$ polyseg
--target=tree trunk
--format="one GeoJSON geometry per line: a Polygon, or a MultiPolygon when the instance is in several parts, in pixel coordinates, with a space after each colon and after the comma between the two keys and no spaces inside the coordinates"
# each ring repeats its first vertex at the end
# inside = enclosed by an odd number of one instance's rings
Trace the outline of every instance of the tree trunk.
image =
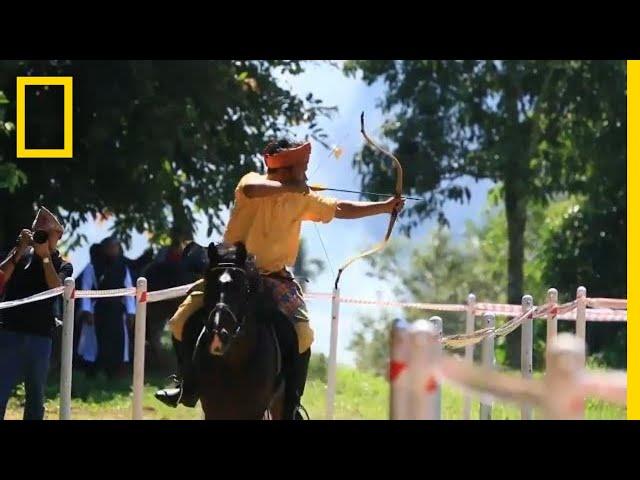
{"type": "MultiPolygon", "coordinates": [[[[520,305],[523,293],[524,273],[524,239],[528,198],[527,180],[529,182],[528,167],[532,137],[530,133],[519,123],[518,102],[521,96],[515,64],[507,61],[504,65],[509,73],[506,78],[504,94],[505,107],[509,125],[506,130],[506,138],[510,139],[505,145],[506,162],[504,172],[505,206],[508,236],[508,258],[507,262],[508,276],[507,282],[508,303],[520,305]]],[[[521,329],[519,328],[506,336],[506,361],[508,366],[520,369],[521,329]]]]}
{"type": "Polygon", "coordinates": [[[176,193],[172,195],[171,202],[171,211],[173,218],[171,237],[172,243],[182,239],[193,239],[193,226],[186,213],[185,208],[178,194],[176,193]]]}
{"type": "MultiPolygon", "coordinates": [[[[177,237],[183,236],[187,239],[193,240],[194,230],[194,225],[191,219],[187,213],[187,208],[180,190],[178,186],[173,186],[169,192],[169,203],[171,207],[173,220],[172,223],[172,227],[174,231],[172,235],[172,243],[178,239],[177,237]]],[[[177,141],[174,147],[176,159],[183,159],[184,163],[188,163],[186,156],[183,152],[181,142],[177,141]]]]}
{"type": "MultiPolygon", "coordinates": [[[[528,203],[522,179],[506,179],[505,184],[505,205],[508,235],[508,286],[508,303],[520,305],[523,291],[524,274],[523,270],[524,262],[524,237],[526,225],[526,209],[528,203]]],[[[507,364],[513,368],[520,368],[520,353],[521,329],[519,328],[506,336],[507,358],[507,364]]]]}

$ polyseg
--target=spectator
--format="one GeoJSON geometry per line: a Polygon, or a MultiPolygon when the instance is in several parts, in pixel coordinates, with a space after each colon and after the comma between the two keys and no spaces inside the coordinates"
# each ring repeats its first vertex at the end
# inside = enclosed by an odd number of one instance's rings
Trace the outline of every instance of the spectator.
{"type": "MultiPolygon", "coordinates": [[[[94,305],[95,300],[90,298],[82,298],[77,300],[76,311],[79,312],[78,317],[79,336],[77,352],[83,366],[90,375],[95,372],[98,351],[97,340],[93,318],[94,305]]],[[[78,288],[82,290],[87,290],[96,289],[98,284],[97,278],[101,277],[103,268],[102,249],[102,245],[98,244],[93,244],[90,248],[90,261],[77,278],[78,288]]]]}
{"type": "MultiPolygon", "coordinates": [[[[23,419],[44,419],[45,389],[50,360],[55,322],[55,314],[54,310],[56,297],[43,300],[21,305],[1,311],[0,326],[0,418],[4,418],[7,403],[13,389],[18,383],[24,381],[26,397],[23,419]]],[[[19,233],[17,244],[0,266],[4,276],[6,301],[21,299],[63,285],[64,279],[72,276],[73,268],[71,264],[63,260],[56,247],[63,233],[63,227],[55,216],[43,206],[38,212],[30,230],[24,229],[19,233]]]]}
{"type": "MultiPolygon", "coordinates": [[[[130,352],[129,332],[135,315],[135,301],[133,296],[116,297],[89,299],[82,299],[80,306],[80,317],[85,325],[94,325],[97,344],[97,354],[96,358],[97,368],[105,371],[110,376],[123,375],[126,371],[126,364],[130,362],[131,357],[130,352]]],[[[89,270],[82,280],[81,285],[82,290],[100,290],[126,288],[133,286],[131,274],[124,259],[119,241],[114,237],[108,237],[101,242],[101,260],[99,269],[93,268],[93,273],[89,270]]],[[[88,354],[90,349],[84,349],[81,353],[88,354]]]]}

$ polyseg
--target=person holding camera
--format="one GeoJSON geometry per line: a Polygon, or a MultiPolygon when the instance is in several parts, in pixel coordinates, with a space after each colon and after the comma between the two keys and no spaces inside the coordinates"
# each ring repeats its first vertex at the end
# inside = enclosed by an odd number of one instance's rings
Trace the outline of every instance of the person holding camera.
{"type": "MultiPolygon", "coordinates": [[[[26,397],[23,418],[39,420],[44,418],[45,389],[50,360],[55,321],[54,307],[58,297],[52,297],[47,299],[21,305],[1,311],[0,324],[0,420],[4,418],[7,403],[13,389],[19,383],[24,381],[26,397]]],[[[57,218],[43,206],[38,212],[30,230],[24,228],[19,234],[16,245],[0,266],[5,278],[5,301],[16,300],[62,286],[65,278],[73,276],[72,264],[62,259],[57,247],[64,230],[57,218]]]]}

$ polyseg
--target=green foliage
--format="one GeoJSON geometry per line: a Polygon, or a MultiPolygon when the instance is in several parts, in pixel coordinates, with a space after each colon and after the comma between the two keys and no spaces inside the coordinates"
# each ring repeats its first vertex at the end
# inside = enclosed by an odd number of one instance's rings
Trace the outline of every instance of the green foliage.
{"type": "MultiPolygon", "coordinates": [[[[606,137],[608,147],[617,142],[617,149],[623,148],[618,139],[626,131],[625,104],[626,65],[624,61],[527,61],[421,60],[395,61],[368,60],[346,62],[346,74],[360,73],[367,84],[382,80],[387,86],[386,95],[381,105],[384,112],[391,115],[383,131],[385,137],[395,145],[395,151],[404,162],[406,192],[427,193],[427,201],[408,210],[407,218],[415,220],[438,214],[445,200],[469,201],[468,191],[459,183],[465,176],[490,179],[510,187],[509,182],[518,182],[519,195],[545,203],[553,194],[585,188],[588,184],[587,174],[595,161],[605,161],[591,155],[596,140],[606,137]]],[[[377,153],[365,147],[354,163],[363,175],[363,189],[389,190],[392,181],[383,161],[377,153]]]]}
{"type": "MultiPolygon", "coordinates": [[[[397,284],[394,294],[398,298],[408,301],[464,304],[469,293],[475,293],[478,302],[505,303],[507,299],[503,286],[506,280],[507,227],[503,207],[496,207],[489,200],[479,223],[468,222],[462,240],[454,242],[448,229],[438,228],[428,234],[423,245],[407,253],[401,248],[404,242],[397,242],[374,258],[367,259],[378,278],[397,284]]],[[[555,287],[560,291],[560,302],[575,298],[577,284],[567,285],[562,276],[555,277],[546,273],[554,270],[553,245],[559,228],[565,228],[566,216],[578,209],[583,199],[575,197],[554,200],[546,207],[538,206],[529,208],[527,218],[528,227],[525,239],[524,292],[533,296],[535,305],[545,303],[548,288],[555,287]]],[[[349,347],[355,354],[358,368],[384,376],[389,356],[389,329],[392,320],[387,312],[382,311],[378,316],[362,316],[349,347]]],[[[611,368],[625,368],[626,347],[617,335],[603,336],[597,343],[593,332],[597,333],[602,327],[594,322],[588,325],[589,352],[611,368]]],[[[419,311],[407,309],[403,315],[408,321],[437,315],[443,318],[445,335],[465,333],[465,316],[456,313],[419,311]]],[[[543,319],[534,322],[534,368],[543,370],[546,333],[546,325],[543,319]]],[[[498,338],[496,342],[496,357],[498,364],[506,364],[505,338],[498,338]]],[[[575,329],[574,323],[560,321],[560,330],[575,329]]],[[[626,324],[617,324],[613,328],[626,332],[626,324]]],[[[508,319],[497,317],[498,325],[508,319]]],[[[478,318],[476,328],[482,328],[478,318]]],[[[624,340],[627,335],[619,334],[624,340]]]]}
{"type": "MultiPolygon", "coordinates": [[[[562,261],[555,262],[567,281],[554,277],[546,281],[560,282],[559,288],[576,288],[571,284],[583,277],[582,283],[591,283],[600,272],[588,271],[590,259],[602,256],[618,270],[604,277],[618,285],[624,285],[622,271],[627,259],[607,249],[612,246],[620,252],[625,251],[626,159],[626,65],[624,61],[548,60],[408,60],[404,61],[364,60],[345,63],[345,72],[351,75],[361,74],[367,84],[382,80],[388,88],[380,107],[389,117],[382,132],[403,164],[405,194],[422,194],[427,201],[408,206],[403,213],[403,229],[408,232],[426,218],[437,217],[441,224],[448,224],[443,212],[444,203],[452,201],[462,203],[470,200],[469,179],[489,179],[502,185],[496,192],[503,201],[508,222],[508,235],[505,249],[507,274],[500,288],[506,291],[509,302],[517,302],[527,288],[524,248],[529,209],[534,205],[544,206],[557,195],[587,196],[592,212],[588,219],[605,227],[606,235],[611,235],[611,244],[605,249],[589,223],[578,221],[574,228],[569,224],[564,225],[565,237],[575,233],[571,240],[558,238],[552,244],[573,244],[574,248],[559,248],[560,255],[582,263],[580,268],[562,261]]],[[[387,161],[376,151],[365,147],[354,160],[354,165],[362,175],[362,190],[391,191],[393,179],[387,161]]],[[[519,360],[518,335],[509,336],[511,365],[519,360]]],[[[610,269],[598,263],[598,268],[610,269]]]]}
{"type": "Polygon", "coordinates": [[[43,203],[58,211],[72,232],[83,221],[109,211],[115,222],[114,231],[128,244],[132,230],[166,234],[173,225],[193,230],[195,211],[203,211],[209,223],[208,236],[222,228],[221,211],[232,204],[234,188],[241,176],[250,171],[262,168],[260,154],[267,140],[275,136],[290,135],[292,126],[309,124],[309,136],[322,140],[325,134],[314,125],[319,117],[330,115],[335,109],[326,107],[311,94],[300,98],[279,84],[278,75],[285,72],[296,75],[304,70],[299,61],[259,60],[189,61],[50,61],[0,61],[0,87],[8,101],[5,114],[7,121],[15,120],[15,77],[29,75],[72,76],[74,80],[74,159],[15,159],[15,135],[0,135],[0,167],[3,171],[2,184],[13,189],[10,193],[0,189],[0,202],[11,202],[14,208],[0,210],[0,246],[3,242],[2,234],[13,237],[25,218],[31,219],[34,202],[43,203]],[[27,177],[16,177],[15,169],[4,166],[14,163],[27,177]]]}
{"type": "MultiPolygon", "coordinates": [[[[15,163],[6,161],[4,154],[0,150],[0,190],[5,189],[13,193],[17,188],[26,183],[26,175],[22,171],[18,169],[15,163]]],[[[10,102],[2,90],[0,90],[0,146],[15,134],[15,125],[13,122],[5,121],[6,112],[10,102]]]]}
{"type": "Polygon", "coordinates": [[[316,354],[317,353],[312,353],[309,364],[308,374],[308,378],[322,381],[326,382],[327,376],[327,364],[328,360],[326,356],[322,353],[316,354]]]}
{"type": "Polygon", "coordinates": [[[388,313],[383,311],[380,315],[376,317],[367,315],[359,318],[359,327],[354,333],[349,344],[348,349],[355,353],[356,365],[359,370],[363,371],[367,371],[384,378],[388,377],[389,349],[389,332],[393,319],[388,313]]]}
{"type": "MultiPolygon", "coordinates": [[[[610,105],[614,112],[602,118],[595,144],[589,146],[589,154],[594,161],[585,178],[582,198],[564,211],[563,215],[543,246],[541,255],[545,260],[545,268],[541,271],[546,282],[554,281],[560,291],[573,294],[577,285],[586,285],[588,297],[627,298],[627,231],[626,136],[616,125],[623,125],[626,106],[621,103],[610,105]]],[[[608,365],[623,369],[626,365],[626,323],[589,323],[587,338],[590,353],[601,356],[608,365]]],[[[576,135],[578,141],[588,144],[590,135],[576,135]]]]}

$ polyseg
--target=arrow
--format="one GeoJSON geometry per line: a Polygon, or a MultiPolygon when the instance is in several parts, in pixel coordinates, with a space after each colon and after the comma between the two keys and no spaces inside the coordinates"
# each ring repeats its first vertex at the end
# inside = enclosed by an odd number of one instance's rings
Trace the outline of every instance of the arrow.
{"type": "MultiPolygon", "coordinates": [[[[368,195],[380,196],[385,197],[392,197],[396,195],[392,194],[387,194],[371,192],[353,191],[355,190],[338,189],[325,187],[321,185],[309,185],[310,190],[315,191],[332,191],[348,193],[352,193],[368,195]]],[[[413,200],[418,201],[423,201],[426,199],[416,197],[402,196],[403,199],[413,200]]]]}

